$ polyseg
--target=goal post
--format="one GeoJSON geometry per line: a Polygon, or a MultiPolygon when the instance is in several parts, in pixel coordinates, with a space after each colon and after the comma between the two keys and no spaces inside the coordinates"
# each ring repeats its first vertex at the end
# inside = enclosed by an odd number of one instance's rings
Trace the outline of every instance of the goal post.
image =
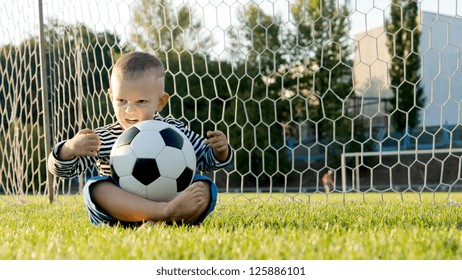
{"type": "MultiPolygon", "coordinates": [[[[436,155],[441,154],[449,156],[454,155],[457,159],[456,163],[458,163],[453,170],[456,170],[453,177],[457,181],[461,180],[461,164],[460,157],[462,153],[462,148],[453,148],[451,149],[404,150],[388,151],[364,152],[360,152],[342,153],[341,158],[341,170],[342,192],[345,193],[350,189],[350,190],[359,192],[361,189],[360,176],[360,168],[366,164],[364,164],[365,158],[372,157],[378,158],[379,165],[384,165],[382,159],[389,157],[397,157],[396,162],[402,162],[402,159],[407,156],[412,156],[417,157],[420,155],[430,155],[432,160],[436,155]],[[347,169],[350,169],[351,173],[350,185],[348,185],[348,178],[347,169]],[[347,163],[348,158],[352,158],[351,162],[352,166],[347,163]]],[[[428,182],[426,178],[422,178],[422,185],[417,190],[410,188],[408,189],[419,192],[427,189],[427,184],[431,183],[436,184],[444,184],[443,178],[436,182],[428,182]]],[[[429,163],[425,163],[421,161],[425,171],[424,177],[427,172],[436,172],[429,163]]],[[[373,183],[366,189],[375,189],[373,183]]],[[[393,182],[391,180],[387,183],[392,187],[393,182]]],[[[408,180],[408,185],[412,185],[414,183],[408,180]]],[[[441,165],[444,166],[445,161],[441,160],[441,165]]],[[[453,188],[462,189],[460,185],[453,188]]],[[[386,168],[393,168],[390,166],[386,166],[386,168]]],[[[454,182],[448,185],[453,186],[454,182]]],[[[373,173],[368,176],[373,177],[373,173]]],[[[373,178],[369,182],[374,182],[373,178]]]]}

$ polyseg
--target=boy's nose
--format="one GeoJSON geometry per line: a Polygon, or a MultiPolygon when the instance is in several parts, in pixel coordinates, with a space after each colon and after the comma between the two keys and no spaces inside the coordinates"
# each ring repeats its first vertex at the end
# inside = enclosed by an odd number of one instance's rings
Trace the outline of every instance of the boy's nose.
{"type": "Polygon", "coordinates": [[[128,104],[125,109],[126,113],[127,112],[135,111],[135,106],[133,105],[128,104]]]}

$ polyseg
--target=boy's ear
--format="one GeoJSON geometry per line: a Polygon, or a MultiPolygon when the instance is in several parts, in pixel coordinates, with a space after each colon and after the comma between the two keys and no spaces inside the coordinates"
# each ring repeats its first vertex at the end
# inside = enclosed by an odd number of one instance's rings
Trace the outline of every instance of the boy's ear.
{"type": "Polygon", "coordinates": [[[107,91],[110,99],[112,102],[112,92],[111,88],[107,88],[109,89],[107,91]]]}
{"type": "Polygon", "coordinates": [[[168,93],[164,92],[163,92],[160,97],[159,100],[157,110],[157,112],[161,112],[165,105],[168,103],[169,99],[170,98],[168,93]]]}

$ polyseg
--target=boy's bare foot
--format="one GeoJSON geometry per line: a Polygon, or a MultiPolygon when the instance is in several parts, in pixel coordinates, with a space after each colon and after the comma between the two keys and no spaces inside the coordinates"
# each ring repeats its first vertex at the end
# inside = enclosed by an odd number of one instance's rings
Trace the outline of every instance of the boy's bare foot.
{"type": "Polygon", "coordinates": [[[202,213],[206,210],[211,198],[210,191],[210,186],[205,182],[201,181],[197,181],[192,184],[177,196],[168,203],[166,210],[167,220],[174,222],[179,222],[190,223],[198,219],[202,213]]]}

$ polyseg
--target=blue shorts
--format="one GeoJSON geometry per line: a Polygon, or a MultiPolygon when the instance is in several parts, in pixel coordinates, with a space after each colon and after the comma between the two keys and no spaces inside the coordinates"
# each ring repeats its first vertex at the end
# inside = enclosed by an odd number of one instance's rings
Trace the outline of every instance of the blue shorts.
{"type": "MultiPolygon", "coordinates": [[[[116,219],[94,204],[91,197],[90,192],[90,187],[97,182],[108,181],[113,182],[116,186],[117,184],[111,176],[96,176],[87,181],[83,189],[83,196],[84,200],[91,223],[96,226],[101,225],[120,225],[130,227],[134,227],[139,226],[143,224],[143,222],[123,222],[116,219]]],[[[210,188],[211,196],[211,200],[208,207],[204,212],[197,220],[192,223],[195,225],[199,224],[215,209],[218,193],[217,186],[210,178],[205,176],[196,174],[193,179],[193,182],[200,181],[204,181],[210,184],[210,188]]]]}

